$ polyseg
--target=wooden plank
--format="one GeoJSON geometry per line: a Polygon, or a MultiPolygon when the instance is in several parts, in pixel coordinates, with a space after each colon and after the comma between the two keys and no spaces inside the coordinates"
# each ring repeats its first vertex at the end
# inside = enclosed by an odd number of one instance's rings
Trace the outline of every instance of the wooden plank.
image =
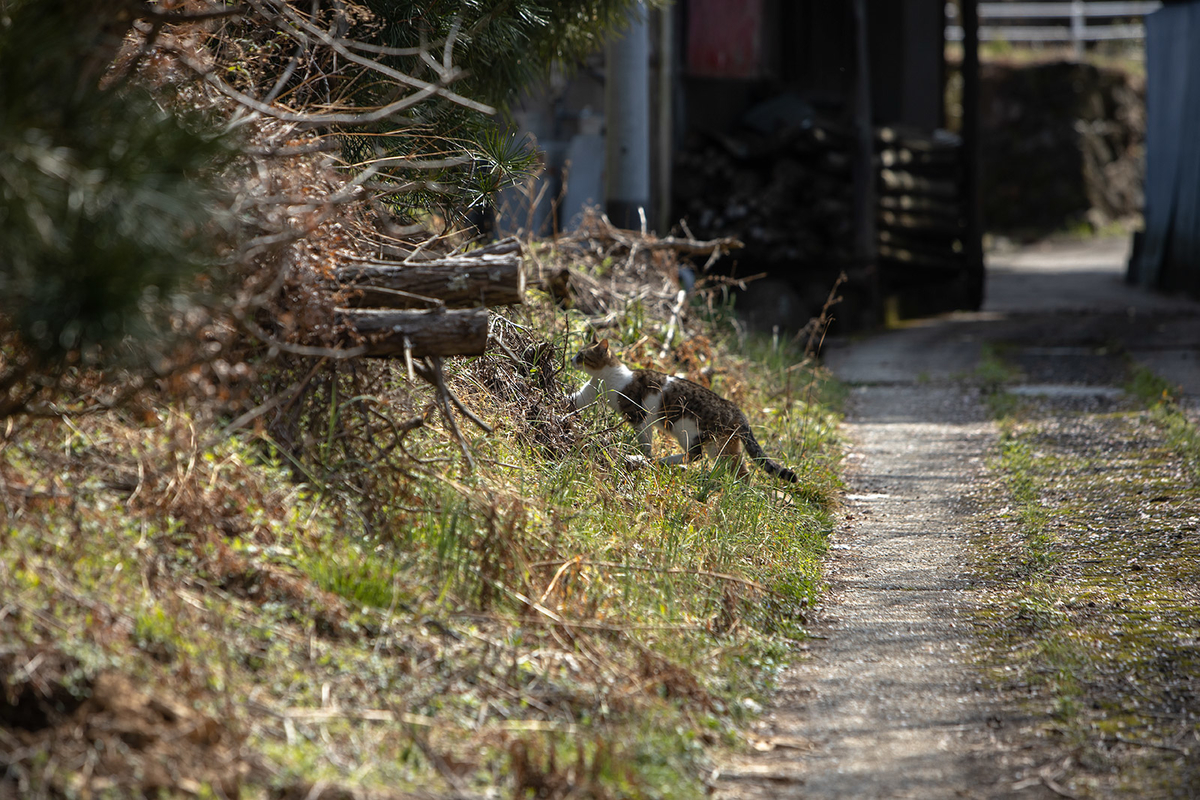
{"type": "Polygon", "coordinates": [[[885,267],[892,266],[912,267],[935,270],[951,273],[960,273],[964,271],[964,263],[962,259],[908,248],[895,247],[888,245],[880,245],[878,251],[881,263],[885,267]]]}
{"type": "MultiPolygon", "coordinates": [[[[1087,26],[1080,32],[1076,33],[1068,26],[981,26],[979,33],[982,41],[1030,42],[1070,42],[1077,38],[1087,41],[1111,41],[1124,40],[1137,41],[1145,38],[1144,26],[1140,24],[1124,24],[1104,26],[1087,26]]],[[[947,41],[958,42],[963,40],[963,28],[956,26],[947,26],[945,34],[947,41]]]]}
{"type": "Polygon", "coordinates": [[[959,186],[955,181],[929,179],[905,170],[883,169],[880,173],[880,191],[892,194],[926,194],[942,198],[957,198],[959,194],[959,186]]]}
{"type": "MultiPolygon", "coordinates": [[[[1067,2],[1016,2],[1006,3],[990,2],[978,4],[978,14],[981,19],[1006,18],[1010,19],[1031,18],[1067,18],[1074,14],[1073,3],[1068,0],[1067,2]]],[[[1125,17],[1143,16],[1162,8],[1162,2],[1146,0],[1137,1],[1125,0],[1096,0],[1082,3],[1079,13],[1088,18],[1125,17]]]]}
{"type": "Polygon", "coordinates": [[[886,229],[894,231],[915,231],[923,234],[940,235],[957,238],[962,236],[966,226],[957,219],[947,219],[943,217],[910,214],[887,211],[882,211],[879,215],[880,227],[886,229]]]}
{"type": "Polygon", "coordinates": [[[896,212],[907,212],[931,215],[946,219],[958,219],[963,215],[964,211],[958,199],[946,200],[922,195],[898,193],[893,195],[884,195],[879,198],[879,205],[881,209],[896,212]]]}

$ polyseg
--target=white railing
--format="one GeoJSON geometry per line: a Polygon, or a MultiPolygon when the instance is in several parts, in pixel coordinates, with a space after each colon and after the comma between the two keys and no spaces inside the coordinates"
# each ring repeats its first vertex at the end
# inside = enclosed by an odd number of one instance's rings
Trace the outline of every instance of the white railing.
{"type": "MultiPolygon", "coordinates": [[[[1161,8],[1159,0],[1062,0],[1058,2],[984,2],[978,4],[980,41],[1035,42],[1070,43],[1077,54],[1082,54],[1084,42],[1144,39],[1144,27],[1141,22],[1112,22],[1108,24],[1089,24],[1089,20],[1129,19],[1143,16],[1161,8]],[[1064,19],[1067,24],[1051,25],[1025,24],[1002,24],[1019,20],[1047,20],[1064,19]]],[[[958,21],[958,7],[952,3],[946,3],[946,15],[949,22],[945,31],[946,41],[962,41],[963,31],[958,21]]]]}

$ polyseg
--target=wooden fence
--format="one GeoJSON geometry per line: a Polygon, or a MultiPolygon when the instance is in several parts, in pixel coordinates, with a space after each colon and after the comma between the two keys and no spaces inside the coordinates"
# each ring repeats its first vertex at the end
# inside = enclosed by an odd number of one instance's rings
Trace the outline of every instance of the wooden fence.
{"type": "MultiPolygon", "coordinates": [[[[1014,43],[1069,43],[1077,55],[1082,55],[1085,43],[1101,41],[1143,41],[1146,33],[1140,18],[1162,7],[1160,0],[1048,0],[1041,2],[985,2],[977,4],[980,23],[979,36],[981,41],[1004,41],[1014,43]],[[1043,24],[1052,20],[1058,24],[1043,24]]],[[[947,41],[961,41],[964,33],[958,19],[958,6],[953,3],[946,3],[947,26],[945,33],[947,41]]]]}

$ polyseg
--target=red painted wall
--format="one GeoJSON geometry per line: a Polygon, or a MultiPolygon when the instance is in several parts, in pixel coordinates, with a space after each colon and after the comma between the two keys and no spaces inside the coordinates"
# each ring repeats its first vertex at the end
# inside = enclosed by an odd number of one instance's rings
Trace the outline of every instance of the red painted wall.
{"type": "Polygon", "coordinates": [[[763,0],[689,0],[687,8],[687,66],[689,75],[696,77],[729,78],[757,78],[763,74],[763,0]]]}

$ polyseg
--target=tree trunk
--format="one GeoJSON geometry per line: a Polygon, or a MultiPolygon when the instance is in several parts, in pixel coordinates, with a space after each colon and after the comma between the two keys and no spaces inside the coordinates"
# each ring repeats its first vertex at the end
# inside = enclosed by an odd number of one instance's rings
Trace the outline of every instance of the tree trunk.
{"type": "Polygon", "coordinates": [[[488,337],[488,314],[485,309],[469,310],[419,310],[338,309],[339,315],[351,324],[366,340],[367,356],[404,356],[406,341],[413,357],[465,355],[480,355],[484,353],[488,337]]]}

